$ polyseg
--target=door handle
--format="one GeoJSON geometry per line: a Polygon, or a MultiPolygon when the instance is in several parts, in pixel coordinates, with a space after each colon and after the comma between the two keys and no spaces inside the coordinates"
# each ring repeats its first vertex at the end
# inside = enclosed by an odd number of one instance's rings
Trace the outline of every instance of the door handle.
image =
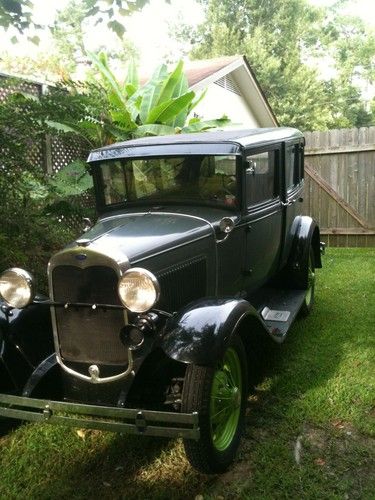
{"type": "Polygon", "coordinates": [[[290,206],[296,202],[296,201],[303,202],[303,198],[301,197],[297,198],[294,198],[290,200],[287,202],[281,202],[281,204],[283,207],[287,207],[290,206]]]}

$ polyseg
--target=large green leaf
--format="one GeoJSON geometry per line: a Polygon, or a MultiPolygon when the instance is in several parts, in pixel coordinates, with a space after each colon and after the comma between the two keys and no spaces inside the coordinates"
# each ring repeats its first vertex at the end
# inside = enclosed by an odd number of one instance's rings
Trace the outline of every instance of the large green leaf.
{"type": "Polygon", "coordinates": [[[183,62],[184,61],[180,60],[175,69],[168,76],[163,83],[163,85],[159,97],[157,104],[160,104],[172,98],[175,90],[180,84],[180,80],[184,78],[183,67],[183,62]]]}
{"type": "Polygon", "coordinates": [[[203,131],[215,128],[222,127],[232,122],[226,117],[223,118],[212,120],[194,122],[192,123],[190,122],[188,126],[186,126],[181,129],[181,133],[186,133],[203,132],[203,131]]]}
{"type": "Polygon", "coordinates": [[[189,113],[203,100],[207,92],[207,89],[206,89],[204,90],[203,90],[191,104],[188,111],[189,111],[189,113]]]}
{"type": "Polygon", "coordinates": [[[156,68],[153,73],[150,81],[164,80],[168,75],[168,69],[166,64],[162,64],[157,67],[156,68]]]}
{"type": "Polygon", "coordinates": [[[126,106],[126,99],[121,90],[120,86],[115,77],[109,68],[106,56],[104,53],[100,53],[99,56],[91,52],[87,52],[90,58],[99,71],[102,77],[104,83],[107,89],[113,92],[113,95],[116,96],[118,105],[126,106]]]}
{"type": "MultiPolygon", "coordinates": [[[[176,128],[183,128],[185,125],[188,117],[191,112],[199,103],[205,97],[207,89],[206,89],[194,100],[190,103],[188,107],[173,120],[172,122],[168,123],[170,125],[175,127],[176,128]]],[[[196,121],[200,121],[199,117],[196,121]]]]}
{"type": "Polygon", "coordinates": [[[152,76],[150,81],[141,89],[142,99],[140,110],[140,118],[142,123],[145,123],[150,112],[153,107],[156,106],[159,100],[160,93],[163,86],[163,81],[167,74],[167,68],[165,63],[157,68],[152,76]]]}
{"type": "Polygon", "coordinates": [[[65,123],[57,122],[49,120],[46,121],[47,126],[57,131],[67,133],[71,132],[74,133],[78,133],[80,132],[80,128],[78,124],[73,124],[73,125],[65,123]]]}
{"type": "Polygon", "coordinates": [[[180,114],[183,110],[187,108],[195,96],[195,92],[191,91],[175,99],[171,99],[153,108],[147,118],[146,123],[166,123],[180,114]]]}
{"type": "Polygon", "coordinates": [[[133,121],[136,123],[140,113],[141,105],[143,99],[142,90],[138,89],[129,99],[127,103],[127,107],[131,115],[133,121]]]}
{"type": "Polygon", "coordinates": [[[138,127],[139,128],[135,131],[134,135],[138,137],[149,136],[167,135],[174,134],[176,130],[172,127],[161,124],[146,124],[138,127]]]}
{"type": "Polygon", "coordinates": [[[23,187],[29,194],[31,199],[37,200],[41,200],[47,198],[49,191],[45,184],[35,177],[32,173],[28,172],[22,172],[22,181],[23,187]]]}
{"type": "Polygon", "coordinates": [[[174,89],[172,97],[178,97],[184,94],[188,91],[188,81],[184,71],[181,75],[181,76],[174,89]]]}
{"type": "Polygon", "coordinates": [[[123,93],[115,77],[109,69],[106,55],[100,52],[99,57],[92,53],[88,53],[101,74],[107,90],[107,97],[112,109],[108,110],[113,119],[115,119],[112,115],[116,113],[116,121],[119,121],[119,114],[122,113],[121,122],[122,126],[127,130],[133,130],[137,126],[132,117],[132,116],[127,107],[127,102],[126,97],[123,93]]]}
{"type": "Polygon", "coordinates": [[[113,122],[114,122],[120,125],[124,130],[129,131],[136,129],[137,127],[136,123],[132,120],[129,114],[129,112],[125,113],[122,111],[113,111],[112,110],[111,115],[113,122]]]}
{"type": "MultiPolygon", "coordinates": [[[[185,109],[174,118],[168,125],[181,128],[185,125],[187,117],[189,113],[190,108],[192,107],[192,102],[187,109],[185,109]]],[[[173,97],[178,97],[184,94],[188,91],[188,82],[185,73],[183,73],[179,81],[174,90],[173,97]]]]}
{"type": "Polygon", "coordinates": [[[88,142],[91,148],[96,145],[96,136],[100,130],[102,126],[101,124],[96,124],[83,120],[80,122],[70,123],[72,122],[59,122],[48,120],[44,123],[49,127],[59,132],[68,133],[74,133],[78,135],[88,142]],[[90,127],[92,131],[95,126],[95,134],[92,133],[88,134],[87,131],[90,127]]]}
{"type": "Polygon", "coordinates": [[[129,61],[127,76],[125,82],[125,87],[130,84],[131,85],[137,90],[139,86],[139,81],[137,67],[134,58],[131,58],[130,63],[129,61]]]}
{"type": "Polygon", "coordinates": [[[136,92],[137,88],[136,86],[130,83],[127,83],[125,86],[125,91],[129,99],[129,97],[130,97],[136,92]]]}
{"type": "Polygon", "coordinates": [[[72,196],[79,195],[92,188],[93,182],[83,162],[79,160],[77,160],[59,170],[50,180],[50,184],[60,196],[72,196]]]}

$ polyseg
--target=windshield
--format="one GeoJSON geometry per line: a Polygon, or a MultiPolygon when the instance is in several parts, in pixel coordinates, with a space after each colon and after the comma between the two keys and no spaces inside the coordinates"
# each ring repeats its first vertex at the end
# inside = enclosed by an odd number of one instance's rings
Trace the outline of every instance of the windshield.
{"type": "Polygon", "coordinates": [[[101,178],[105,205],[114,205],[126,202],[143,202],[157,203],[172,202],[176,203],[187,202],[200,202],[217,205],[233,207],[237,207],[236,156],[211,156],[191,155],[193,156],[131,159],[104,162],[100,164],[101,178]]]}

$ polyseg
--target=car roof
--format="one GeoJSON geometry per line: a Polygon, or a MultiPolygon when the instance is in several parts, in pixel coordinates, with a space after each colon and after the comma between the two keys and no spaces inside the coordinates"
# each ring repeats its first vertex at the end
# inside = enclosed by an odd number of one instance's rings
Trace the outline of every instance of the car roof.
{"type": "Polygon", "coordinates": [[[211,151],[212,148],[201,148],[205,145],[216,145],[217,154],[234,154],[239,152],[243,147],[247,147],[266,144],[294,139],[301,139],[303,136],[299,130],[293,128],[281,127],[275,128],[264,128],[233,130],[216,131],[187,134],[179,134],[151,137],[145,137],[117,143],[94,150],[90,153],[88,161],[94,161],[119,158],[129,156],[133,157],[146,155],[149,156],[161,154],[197,154],[201,151],[201,154],[215,154],[215,151],[211,151]]]}

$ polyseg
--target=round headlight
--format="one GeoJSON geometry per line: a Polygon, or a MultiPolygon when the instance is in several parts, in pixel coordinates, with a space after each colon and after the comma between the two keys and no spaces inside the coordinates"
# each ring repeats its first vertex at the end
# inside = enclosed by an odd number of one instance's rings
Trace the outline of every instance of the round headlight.
{"type": "Polygon", "coordinates": [[[32,302],[35,296],[34,285],[34,280],[31,274],[24,270],[19,268],[12,268],[3,272],[0,276],[0,295],[8,305],[14,308],[23,308],[32,302]]]}
{"type": "Polygon", "coordinates": [[[133,312],[142,313],[151,309],[159,299],[160,291],[158,282],[155,276],[150,272],[145,269],[139,268],[132,268],[125,272],[123,276],[119,279],[118,290],[119,296],[121,301],[126,308],[133,312]]]}

